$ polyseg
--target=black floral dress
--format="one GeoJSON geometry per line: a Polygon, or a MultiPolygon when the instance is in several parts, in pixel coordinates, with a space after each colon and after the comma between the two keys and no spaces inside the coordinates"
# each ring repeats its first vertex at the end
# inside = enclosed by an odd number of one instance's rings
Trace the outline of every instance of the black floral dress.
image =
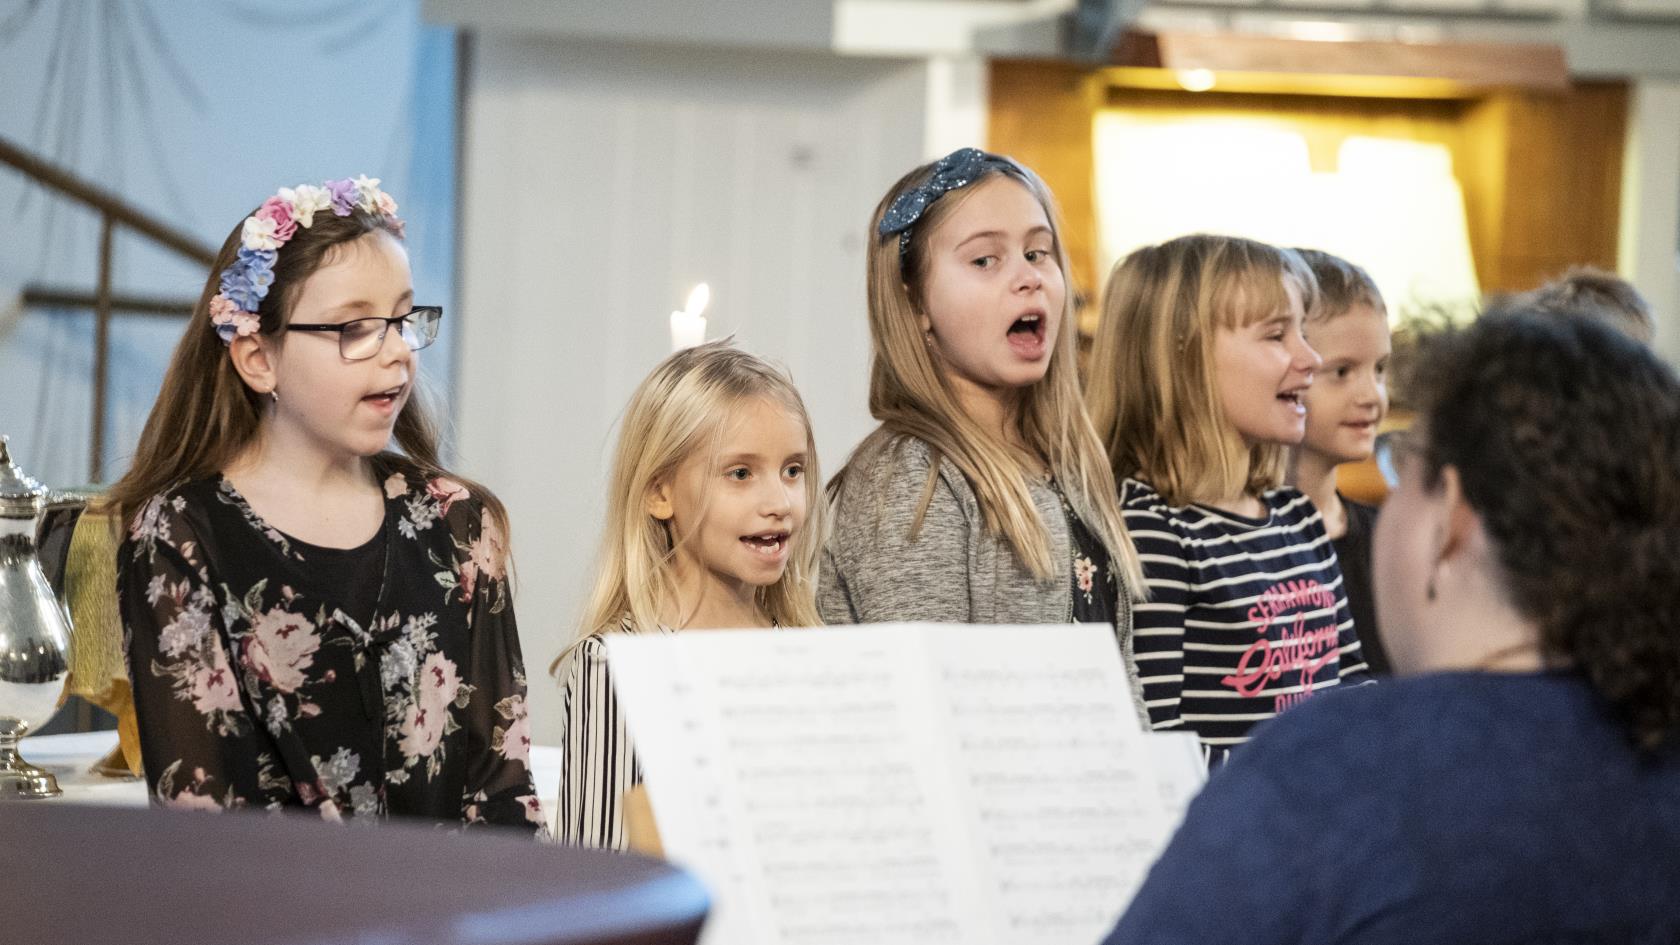
{"type": "Polygon", "coordinates": [[[507,594],[505,541],[501,529],[464,487],[448,479],[427,480],[401,459],[383,455],[374,462],[386,496],[384,532],[357,554],[381,554],[368,573],[382,576],[376,591],[345,592],[343,555],[296,542],[266,524],[221,475],[189,482],[147,502],[137,516],[119,552],[119,597],[146,775],[155,804],[203,809],[309,807],[325,818],[411,816],[440,822],[502,824],[540,831],[543,820],[530,774],[526,684],[513,610],[507,594]]]}
{"type": "Polygon", "coordinates": [[[1058,496],[1069,526],[1072,563],[1072,622],[1116,625],[1118,620],[1118,582],[1108,550],[1077,514],[1058,485],[1053,479],[1051,483],[1058,496]]]}

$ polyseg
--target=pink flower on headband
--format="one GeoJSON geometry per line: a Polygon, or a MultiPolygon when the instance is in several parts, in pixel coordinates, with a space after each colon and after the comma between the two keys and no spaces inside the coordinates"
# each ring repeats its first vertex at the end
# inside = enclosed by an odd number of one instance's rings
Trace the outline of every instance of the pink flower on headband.
{"type": "Polygon", "coordinates": [[[383,214],[389,216],[394,216],[398,208],[396,202],[386,192],[378,191],[376,201],[378,211],[383,214]]]}
{"type": "Polygon", "coordinates": [[[218,336],[226,343],[231,343],[236,337],[256,334],[260,329],[260,319],[256,314],[245,311],[225,295],[218,294],[210,300],[209,311],[218,336]]]}
{"type": "Polygon", "coordinates": [[[274,238],[282,243],[290,240],[294,234],[298,224],[294,219],[291,204],[278,195],[265,201],[254,216],[274,220],[274,238]]]}

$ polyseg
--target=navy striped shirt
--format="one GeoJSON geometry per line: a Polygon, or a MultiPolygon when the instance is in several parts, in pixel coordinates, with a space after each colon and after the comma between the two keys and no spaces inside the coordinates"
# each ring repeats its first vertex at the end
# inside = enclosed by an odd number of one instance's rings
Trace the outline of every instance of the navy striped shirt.
{"type": "Polygon", "coordinates": [[[1134,604],[1134,656],[1153,728],[1195,731],[1210,765],[1216,765],[1262,721],[1324,689],[1367,679],[1335,554],[1316,507],[1298,489],[1282,488],[1261,495],[1267,516],[1255,519],[1200,505],[1173,508],[1147,483],[1127,478],[1120,489],[1124,520],[1141,558],[1150,598],[1134,604]]]}

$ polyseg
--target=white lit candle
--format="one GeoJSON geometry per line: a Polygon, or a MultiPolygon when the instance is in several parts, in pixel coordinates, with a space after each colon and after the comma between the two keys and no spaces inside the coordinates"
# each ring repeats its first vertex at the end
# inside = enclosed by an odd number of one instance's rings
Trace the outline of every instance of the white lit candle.
{"type": "Polygon", "coordinates": [[[701,283],[692,290],[687,299],[684,310],[672,311],[670,319],[672,350],[678,351],[705,343],[706,321],[703,313],[709,301],[709,286],[705,283],[701,283]]]}

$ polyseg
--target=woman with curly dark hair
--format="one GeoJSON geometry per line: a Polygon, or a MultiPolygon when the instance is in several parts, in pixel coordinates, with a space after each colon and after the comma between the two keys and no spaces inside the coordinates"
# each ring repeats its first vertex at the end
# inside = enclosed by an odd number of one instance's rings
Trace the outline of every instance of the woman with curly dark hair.
{"type": "Polygon", "coordinates": [[[1680,381],[1650,350],[1587,316],[1561,318],[1516,305],[1424,342],[1413,384],[1421,420],[1399,452],[1401,480],[1378,519],[1374,563],[1377,604],[1396,668],[1413,678],[1312,701],[1270,722],[1210,782],[1108,942],[1113,943],[1680,942],[1680,400],[1680,381]]]}

